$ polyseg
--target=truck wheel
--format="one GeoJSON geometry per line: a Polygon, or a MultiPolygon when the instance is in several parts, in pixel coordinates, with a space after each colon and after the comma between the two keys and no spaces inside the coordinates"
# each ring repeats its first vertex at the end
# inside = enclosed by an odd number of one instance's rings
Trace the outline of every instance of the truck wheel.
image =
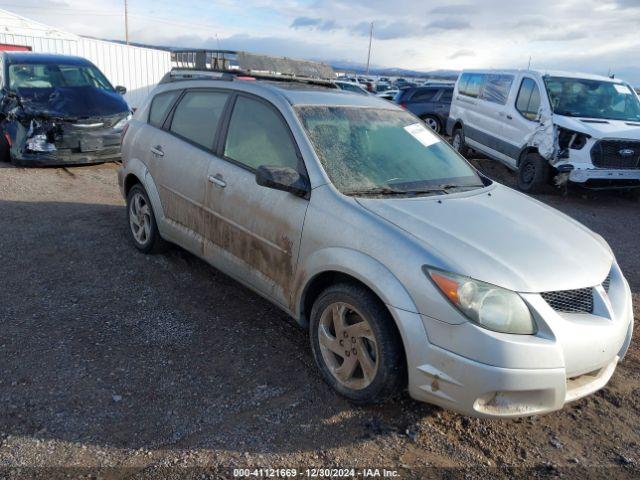
{"type": "Polygon", "coordinates": [[[147,194],[144,188],[140,184],[136,184],[130,190],[127,196],[127,218],[131,237],[137,249],[144,253],[161,253],[167,249],[167,242],[160,235],[153,210],[147,194]]]}
{"type": "Polygon", "coordinates": [[[522,191],[528,193],[542,193],[548,183],[550,169],[548,161],[536,153],[528,153],[521,162],[518,168],[518,188],[522,191]]]}
{"type": "Polygon", "coordinates": [[[358,285],[346,283],[340,283],[327,288],[314,302],[310,318],[310,338],[313,355],[324,379],[334,390],[356,403],[362,404],[379,403],[400,392],[406,384],[406,367],[401,339],[394,322],[383,303],[368,290],[358,285]]]}
{"type": "Polygon", "coordinates": [[[456,128],[453,133],[451,143],[454,149],[461,155],[466,158],[469,154],[469,149],[465,143],[464,134],[462,128],[456,128]]]}

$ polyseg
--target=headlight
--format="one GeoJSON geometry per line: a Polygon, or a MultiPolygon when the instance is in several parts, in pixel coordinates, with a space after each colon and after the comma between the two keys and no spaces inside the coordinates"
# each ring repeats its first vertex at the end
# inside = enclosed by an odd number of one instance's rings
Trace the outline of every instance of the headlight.
{"type": "Polygon", "coordinates": [[[127,123],[131,120],[132,116],[133,115],[129,114],[128,115],[124,117],[113,126],[114,130],[118,131],[122,130],[127,123]]]}
{"type": "Polygon", "coordinates": [[[447,299],[470,320],[482,327],[498,332],[516,334],[534,334],[536,330],[536,325],[526,304],[517,293],[467,277],[435,269],[425,267],[424,270],[447,299]]]}

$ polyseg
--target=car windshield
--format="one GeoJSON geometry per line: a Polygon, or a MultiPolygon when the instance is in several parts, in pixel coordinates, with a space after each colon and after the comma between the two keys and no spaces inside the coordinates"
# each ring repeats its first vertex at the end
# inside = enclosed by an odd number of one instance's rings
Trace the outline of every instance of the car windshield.
{"type": "Polygon", "coordinates": [[[95,67],[91,65],[37,64],[11,64],[9,68],[9,89],[25,94],[31,91],[43,90],[64,87],[68,88],[79,87],[93,87],[112,92],[114,91],[113,87],[102,73],[95,67]]]}
{"type": "Polygon", "coordinates": [[[301,106],[296,109],[320,160],[332,182],[343,194],[360,195],[421,195],[447,193],[484,187],[483,183],[476,171],[445,142],[411,114],[401,111],[376,108],[317,106],[301,106]]]}
{"type": "Polygon", "coordinates": [[[544,81],[554,113],[567,116],[630,121],[640,121],[640,102],[629,86],[625,84],[596,80],[547,76],[544,81]]]}

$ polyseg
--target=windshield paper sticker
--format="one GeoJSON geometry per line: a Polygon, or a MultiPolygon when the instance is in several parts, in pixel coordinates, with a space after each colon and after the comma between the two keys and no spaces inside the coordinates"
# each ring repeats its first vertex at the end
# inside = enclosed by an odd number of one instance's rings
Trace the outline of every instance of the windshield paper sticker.
{"type": "Polygon", "coordinates": [[[625,85],[614,84],[614,87],[617,92],[621,94],[631,94],[631,92],[629,88],[625,85]]]}
{"type": "Polygon", "coordinates": [[[440,141],[440,138],[428,128],[423,125],[419,123],[415,123],[404,127],[405,130],[417,140],[426,147],[428,147],[440,141]]]}

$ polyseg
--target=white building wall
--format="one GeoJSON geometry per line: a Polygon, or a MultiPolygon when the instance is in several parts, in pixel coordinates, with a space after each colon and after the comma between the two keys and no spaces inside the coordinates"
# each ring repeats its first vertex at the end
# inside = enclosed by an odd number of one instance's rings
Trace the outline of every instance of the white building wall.
{"type": "Polygon", "coordinates": [[[86,58],[95,64],[107,77],[114,86],[121,85],[127,88],[126,100],[132,108],[138,107],[164,75],[171,69],[171,60],[170,53],[165,51],[126,45],[78,36],[37,23],[6,11],[0,10],[0,44],[28,46],[35,52],[75,55],[86,58]]]}

